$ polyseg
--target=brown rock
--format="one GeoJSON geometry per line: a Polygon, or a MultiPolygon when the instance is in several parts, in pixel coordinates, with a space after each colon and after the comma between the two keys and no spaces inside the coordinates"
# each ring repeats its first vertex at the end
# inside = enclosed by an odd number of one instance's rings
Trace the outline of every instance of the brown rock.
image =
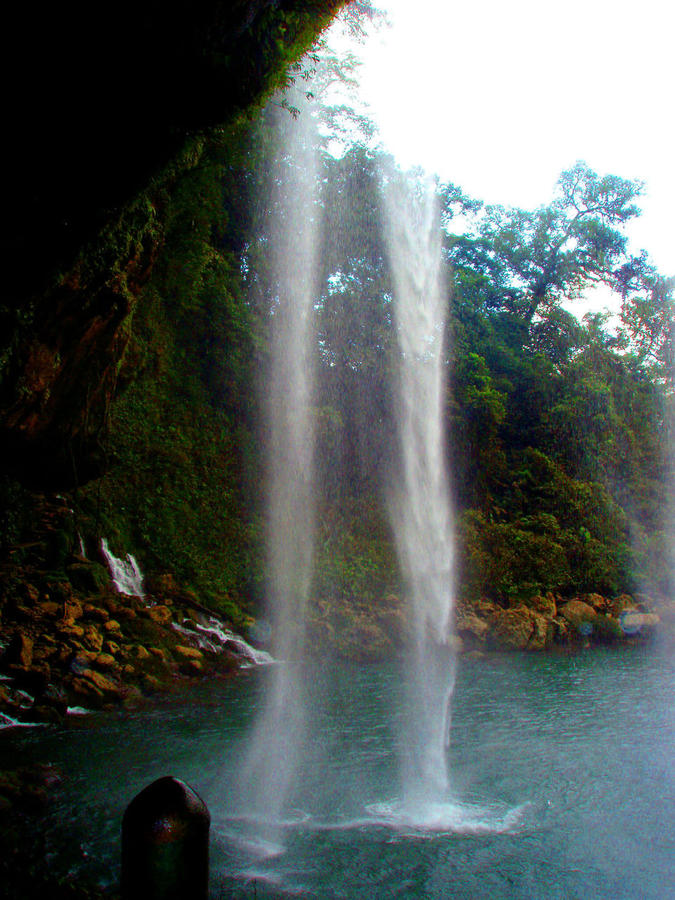
{"type": "Polygon", "coordinates": [[[470,635],[480,642],[484,641],[489,630],[489,626],[487,622],[471,612],[458,611],[456,622],[456,630],[459,635],[470,635]]]}
{"type": "Polygon", "coordinates": [[[33,604],[37,603],[40,595],[38,588],[31,584],[24,584],[24,591],[26,598],[29,602],[33,604]]]}
{"type": "Polygon", "coordinates": [[[104,622],[109,621],[110,615],[106,609],[89,603],[90,604],[85,604],[83,612],[84,616],[99,622],[104,622]]]}
{"type": "Polygon", "coordinates": [[[103,636],[94,625],[89,624],[84,627],[83,643],[87,649],[97,652],[97,653],[101,651],[103,644],[103,636]]]}
{"type": "Polygon", "coordinates": [[[118,667],[115,659],[112,655],[104,653],[99,653],[94,660],[94,665],[98,668],[105,670],[109,670],[118,667]]]}
{"type": "Polygon", "coordinates": [[[636,606],[635,602],[631,596],[626,594],[621,594],[609,602],[609,610],[612,615],[618,618],[625,610],[634,610],[636,606]]]}
{"type": "Polygon", "coordinates": [[[146,692],[151,693],[162,691],[164,686],[160,679],[148,673],[144,673],[142,681],[142,687],[146,692]]]}
{"type": "Polygon", "coordinates": [[[118,654],[120,650],[120,646],[115,642],[111,640],[105,640],[103,645],[103,649],[108,653],[114,656],[118,654]]]}
{"type": "Polygon", "coordinates": [[[500,610],[495,613],[490,632],[490,640],[498,648],[512,650],[527,648],[534,629],[532,614],[529,610],[523,607],[519,607],[514,609],[500,610]]]}
{"type": "Polygon", "coordinates": [[[121,625],[117,620],[111,619],[103,623],[103,627],[106,633],[111,636],[119,635],[121,632],[121,625]]]}
{"type": "Polygon", "coordinates": [[[180,670],[182,674],[190,676],[197,676],[203,674],[203,662],[197,659],[188,659],[180,664],[180,670]]]}
{"type": "Polygon", "coordinates": [[[534,611],[530,611],[532,626],[532,633],[526,649],[535,650],[543,650],[551,645],[553,636],[553,627],[551,619],[534,611]]]}
{"type": "Polygon", "coordinates": [[[488,620],[492,619],[502,609],[493,602],[486,598],[480,598],[473,603],[473,608],[476,615],[481,618],[488,620]]]}
{"type": "Polygon", "coordinates": [[[61,612],[61,605],[53,601],[44,601],[36,605],[36,610],[41,616],[55,617],[61,612]]]}
{"type": "Polygon", "coordinates": [[[173,648],[176,655],[185,659],[198,660],[202,660],[204,657],[202,651],[197,648],[180,645],[173,648]]]}
{"type": "Polygon", "coordinates": [[[596,593],[584,595],[583,601],[593,608],[597,612],[605,612],[608,608],[608,601],[603,596],[596,593]]]}
{"type": "Polygon", "coordinates": [[[70,683],[71,690],[77,695],[84,698],[83,702],[96,707],[102,705],[104,698],[103,692],[96,687],[88,678],[81,677],[74,677],[70,683]]]}
{"type": "Polygon", "coordinates": [[[64,605],[64,614],[63,618],[66,623],[71,623],[83,616],[83,608],[81,603],[77,600],[71,597],[64,605]]]}
{"type": "Polygon", "coordinates": [[[562,606],[559,612],[562,617],[573,626],[578,629],[582,623],[591,622],[596,616],[596,612],[594,608],[583,601],[578,599],[572,599],[562,606]]]}
{"type": "Polygon", "coordinates": [[[68,636],[79,639],[83,637],[85,632],[84,627],[73,623],[64,622],[58,625],[57,628],[58,633],[64,636],[68,636]]]}
{"type": "Polygon", "coordinates": [[[42,643],[34,647],[33,660],[40,662],[50,659],[58,653],[59,648],[57,644],[47,636],[41,636],[42,643]]]}
{"type": "Polygon", "coordinates": [[[167,605],[157,605],[152,607],[149,607],[142,612],[148,618],[160,625],[169,625],[174,615],[167,605]]]}
{"type": "Polygon", "coordinates": [[[33,638],[21,630],[17,630],[14,634],[4,655],[3,659],[3,663],[7,665],[11,664],[25,668],[29,668],[32,664],[34,643],[33,638]]]}
{"type": "Polygon", "coordinates": [[[545,595],[534,595],[525,605],[529,608],[542,615],[553,619],[557,614],[557,609],[555,599],[552,593],[550,592],[545,595]]]}
{"type": "Polygon", "coordinates": [[[92,684],[102,695],[107,696],[115,697],[119,696],[120,690],[119,686],[107,676],[92,669],[87,669],[82,673],[82,677],[92,684]]]}
{"type": "MultiPolygon", "coordinates": [[[[124,619],[128,620],[137,618],[137,613],[135,609],[131,607],[127,606],[115,606],[113,614],[119,619],[124,619]]],[[[112,608],[110,612],[113,612],[112,608]]]]}

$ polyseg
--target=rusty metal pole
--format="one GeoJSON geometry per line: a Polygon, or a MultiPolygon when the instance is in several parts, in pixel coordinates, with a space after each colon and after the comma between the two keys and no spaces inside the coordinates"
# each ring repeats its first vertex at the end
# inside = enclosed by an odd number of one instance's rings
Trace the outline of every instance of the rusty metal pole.
{"type": "Polygon", "coordinates": [[[210,815],[205,804],[192,788],[172,776],[166,776],[150,784],[133,799],[125,811],[122,824],[122,858],[121,887],[123,900],[206,900],[208,893],[208,862],[210,815]]]}

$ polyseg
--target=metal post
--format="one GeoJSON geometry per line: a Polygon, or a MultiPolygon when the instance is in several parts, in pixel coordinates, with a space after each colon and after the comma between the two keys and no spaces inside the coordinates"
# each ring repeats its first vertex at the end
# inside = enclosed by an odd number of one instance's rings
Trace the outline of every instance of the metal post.
{"type": "Polygon", "coordinates": [[[122,824],[122,861],[121,884],[123,900],[206,900],[208,893],[208,860],[210,815],[205,804],[192,788],[172,776],[166,776],[150,784],[133,799],[125,811],[122,824]]]}

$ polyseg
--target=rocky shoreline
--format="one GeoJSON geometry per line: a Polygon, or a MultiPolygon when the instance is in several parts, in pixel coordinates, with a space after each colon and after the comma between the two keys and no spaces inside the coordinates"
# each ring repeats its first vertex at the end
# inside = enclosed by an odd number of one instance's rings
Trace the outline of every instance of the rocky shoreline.
{"type": "MultiPolygon", "coordinates": [[[[70,551],[62,566],[53,570],[8,559],[0,567],[0,729],[65,723],[71,717],[98,710],[133,709],[166,692],[179,691],[197,679],[231,677],[245,667],[273,660],[269,655],[250,646],[167,573],[148,578],[141,597],[118,591],[104,564],[70,551]]],[[[599,645],[633,646],[659,638],[675,640],[675,602],[623,595],[609,599],[593,593],[570,599],[549,593],[504,607],[487,598],[458,601],[451,640],[455,652],[474,658],[488,653],[566,651],[599,645]]],[[[68,877],[56,881],[40,847],[26,842],[36,840],[34,822],[47,806],[52,787],[61,776],[50,768],[27,769],[18,763],[0,773],[0,857],[0,881],[28,897],[44,895],[80,900],[116,896],[68,877]]],[[[372,662],[402,651],[409,629],[403,598],[391,594],[378,605],[347,609],[324,602],[312,604],[308,628],[312,651],[372,662]]]]}
{"type": "Polygon", "coordinates": [[[0,639],[0,727],[45,722],[58,722],[68,715],[122,706],[132,708],[158,693],[175,690],[195,678],[230,676],[243,666],[256,662],[255,652],[185,591],[181,591],[170,575],[155,578],[146,596],[132,596],[117,592],[109,578],[105,579],[100,564],[78,557],[71,565],[69,574],[96,584],[96,592],[79,589],[69,580],[57,579],[45,574],[20,582],[2,605],[0,639]]]}
{"type": "Polygon", "coordinates": [[[675,636],[675,601],[623,594],[611,599],[592,593],[573,598],[564,598],[550,592],[543,595],[536,595],[525,601],[519,601],[506,608],[484,598],[472,603],[460,602],[456,611],[455,629],[457,648],[460,652],[505,651],[537,651],[601,645],[635,645],[661,636],[672,641],[675,636]]]}
{"type": "MultiPolygon", "coordinates": [[[[6,590],[13,580],[6,575],[0,623],[0,728],[58,721],[87,711],[136,706],[163,692],[172,691],[197,678],[232,676],[243,666],[270,661],[271,657],[247,644],[168,575],[153,578],[143,598],[118,592],[101,564],[74,556],[66,579],[35,572],[14,581],[14,590],[6,590]]],[[[635,645],[658,637],[675,637],[675,602],[623,595],[610,599],[594,593],[567,599],[547,592],[505,608],[486,598],[458,602],[451,641],[456,652],[476,655],[489,652],[540,651],[600,645],[635,645]]],[[[316,618],[309,623],[315,652],[323,647],[344,656],[369,661],[385,658],[405,644],[406,623],[401,598],[390,596],[374,613],[357,609],[345,629],[348,639],[317,626],[316,618]]]]}

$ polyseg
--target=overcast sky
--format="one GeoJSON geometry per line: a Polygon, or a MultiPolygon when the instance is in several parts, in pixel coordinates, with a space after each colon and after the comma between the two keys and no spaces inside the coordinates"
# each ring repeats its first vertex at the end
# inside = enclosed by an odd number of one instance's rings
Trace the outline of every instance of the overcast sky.
{"type": "Polygon", "coordinates": [[[644,214],[629,233],[634,249],[646,248],[663,274],[675,274],[675,232],[671,214],[675,203],[675,75],[675,5],[667,0],[569,0],[555,4],[540,0],[382,0],[378,5],[387,11],[392,28],[381,28],[356,50],[363,60],[359,87],[379,128],[382,143],[406,166],[419,164],[487,202],[533,207],[549,202],[558,174],[582,158],[596,171],[645,180],[644,214]]]}

